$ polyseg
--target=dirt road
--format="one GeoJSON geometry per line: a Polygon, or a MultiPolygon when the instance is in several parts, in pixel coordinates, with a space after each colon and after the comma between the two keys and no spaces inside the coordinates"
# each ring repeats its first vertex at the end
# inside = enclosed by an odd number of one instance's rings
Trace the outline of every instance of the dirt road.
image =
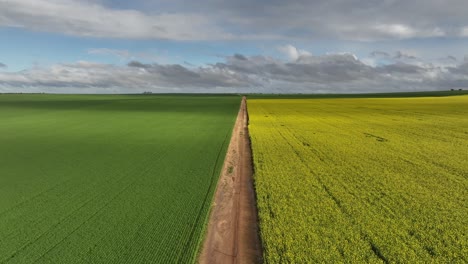
{"type": "Polygon", "coordinates": [[[257,216],[252,176],[253,172],[251,151],[248,130],[248,116],[246,102],[246,98],[243,96],[240,108],[226,156],[222,172],[219,179],[212,207],[206,236],[201,254],[198,262],[203,264],[226,263],[262,263],[262,258],[261,246],[258,234],[257,216]]]}

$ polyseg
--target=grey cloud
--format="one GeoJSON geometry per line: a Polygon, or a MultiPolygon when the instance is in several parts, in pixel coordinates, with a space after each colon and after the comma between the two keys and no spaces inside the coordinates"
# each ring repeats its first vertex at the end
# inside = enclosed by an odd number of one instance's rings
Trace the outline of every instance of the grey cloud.
{"type": "Polygon", "coordinates": [[[7,68],[7,65],[3,63],[0,62],[0,69],[3,68],[7,68]]]}
{"type": "Polygon", "coordinates": [[[144,64],[138,61],[132,61],[127,64],[130,67],[141,68],[145,69],[150,68],[153,66],[150,64],[144,64]]]}
{"type": "Polygon", "coordinates": [[[297,63],[289,63],[285,64],[287,71],[283,75],[285,79],[289,79],[291,81],[302,81],[327,83],[351,81],[359,80],[359,79],[371,77],[371,68],[355,58],[355,56],[351,54],[329,54],[331,55],[319,56],[303,56],[298,59],[297,63]]]}
{"type": "Polygon", "coordinates": [[[242,60],[246,60],[248,59],[244,56],[240,54],[236,54],[233,56],[235,59],[242,60]]]}
{"type": "Polygon", "coordinates": [[[447,57],[448,60],[457,61],[457,58],[453,56],[450,55],[448,56],[447,57]]]}
{"type": "Polygon", "coordinates": [[[184,67],[178,64],[168,65],[158,65],[156,64],[151,67],[150,66],[151,71],[159,74],[166,77],[171,78],[178,78],[187,80],[189,84],[192,81],[194,81],[202,76],[199,73],[191,71],[184,67]]]}
{"type": "Polygon", "coordinates": [[[156,64],[144,64],[137,61],[133,61],[127,64],[129,68],[138,68],[144,71],[139,73],[144,77],[156,81],[156,85],[163,85],[169,87],[179,87],[183,88],[190,87],[208,88],[219,87],[232,87],[249,86],[253,83],[247,81],[247,76],[234,72],[230,72],[220,66],[208,67],[199,67],[193,70],[191,70],[179,64],[164,65],[156,64]]]}
{"type": "Polygon", "coordinates": [[[464,75],[468,75],[468,62],[465,62],[456,67],[449,67],[447,68],[451,73],[464,76],[464,75]]]}
{"type": "Polygon", "coordinates": [[[394,57],[396,59],[417,59],[417,57],[403,52],[401,51],[397,51],[394,57]]]}
{"type": "Polygon", "coordinates": [[[377,71],[382,73],[389,74],[397,74],[395,73],[408,75],[411,74],[419,74],[424,73],[426,69],[416,65],[413,65],[399,62],[399,63],[381,66],[377,68],[377,71]]]}
{"type": "Polygon", "coordinates": [[[379,51],[374,51],[370,53],[370,57],[374,58],[387,59],[391,59],[402,60],[400,59],[407,60],[412,60],[419,59],[415,56],[402,51],[399,50],[395,52],[393,56],[388,53],[389,52],[379,51]]]}
{"type": "Polygon", "coordinates": [[[411,64],[400,61],[378,66],[370,66],[364,63],[354,55],[349,53],[338,53],[319,56],[303,55],[295,61],[289,62],[266,56],[248,56],[237,54],[227,57],[221,62],[204,66],[186,68],[179,64],[149,64],[133,61],[124,66],[83,62],[55,65],[48,68],[33,68],[29,70],[14,73],[10,72],[0,72],[0,90],[22,89],[24,90],[53,89],[65,92],[69,90],[75,92],[80,89],[88,92],[91,88],[98,92],[107,91],[130,92],[146,91],[161,92],[272,92],[277,93],[352,92],[378,92],[418,90],[437,90],[453,88],[465,88],[468,83],[468,62],[449,66],[443,64],[423,63],[411,64]]]}
{"type": "Polygon", "coordinates": [[[370,41],[375,40],[437,37],[448,36],[463,37],[467,31],[468,19],[466,15],[468,11],[468,3],[463,0],[451,0],[445,1],[429,0],[419,0],[405,1],[401,0],[387,1],[363,0],[323,0],[259,1],[240,0],[234,2],[210,1],[223,17],[233,25],[243,29],[248,28],[251,34],[278,34],[295,38],[308,38],[312,35],[318,37],[329,36],[346,39],[370,41]]]}

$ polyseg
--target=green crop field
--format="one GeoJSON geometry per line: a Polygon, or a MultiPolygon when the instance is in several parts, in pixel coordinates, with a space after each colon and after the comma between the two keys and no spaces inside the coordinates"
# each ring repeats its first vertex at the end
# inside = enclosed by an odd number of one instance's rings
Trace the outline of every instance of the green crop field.
{"type": "Polygon", "coordinates": [[[250,123],[249,127],[252,144],[255,168],[255,183],[265,263],[468,263],[468,95],[447,97],[332,99],[249,99],[248,104],[250,123]]]}
{"type": "Polygon", "coordinates": [[[198,251],[213,193],[240,103],[239,96],[103,95],[0,95],[0,263],[90,263],[95,262],[118,263],[182,263],[193,262],[198,251]]]}

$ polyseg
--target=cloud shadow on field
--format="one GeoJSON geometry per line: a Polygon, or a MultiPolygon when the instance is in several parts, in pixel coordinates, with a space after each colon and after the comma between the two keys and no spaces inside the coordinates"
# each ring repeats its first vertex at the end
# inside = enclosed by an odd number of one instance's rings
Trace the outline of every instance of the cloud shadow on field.
{"type": "Polygon", "coordinates": [[[67,95],[68,99],[51,99],[51,95],[35,95],[33,99],[28,98],[24,99],[21,95],[5,95],[8,96],[17,96],[17,98],[10,100],[1,100],[4,95],[0,95],[0,111],[15,108],[19,109],[24,108],[34,109],[48,111],[56,111],[101,112],[144,112],[177,113],[185,114],[192,113],[222,114],[226,104],[233,104],[239,103],[232,98],[238,98],[238,95],[222,95],[218,96],[210,95],[203,96],[179,95],[113,95],[109,96],[105,99],[72,99],[77,95],[67,95]],[[120,97],[128,97],[126,98],[118,98],[120,97]]]}

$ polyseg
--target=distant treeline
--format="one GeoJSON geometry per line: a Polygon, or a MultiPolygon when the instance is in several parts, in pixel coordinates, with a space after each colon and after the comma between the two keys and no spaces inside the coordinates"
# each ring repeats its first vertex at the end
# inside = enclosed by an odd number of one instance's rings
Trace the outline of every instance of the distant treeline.
{"type": "Polygon", "coordinates": [[[261,99],[262,98],[295,99],[293,98],[318,98],[316,99],[325,98],[384,98],[407,97],[436,97],[445,96],[464,95],[468,95],[468,90],[459,89],[457,90],[431,91],[413,92],[404,92],[382,93],[367,93],[345,94],[247,94],[247,97],[252,99],[257,98],[261,99]]]}

